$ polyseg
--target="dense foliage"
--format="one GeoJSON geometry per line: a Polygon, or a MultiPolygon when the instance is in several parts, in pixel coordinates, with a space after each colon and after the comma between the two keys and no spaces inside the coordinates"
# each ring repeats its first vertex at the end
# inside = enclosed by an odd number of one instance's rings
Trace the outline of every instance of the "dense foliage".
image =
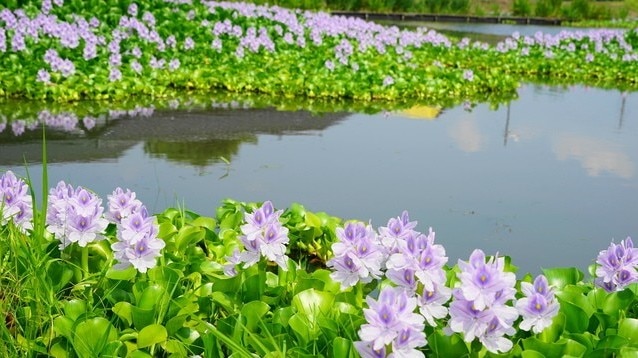
{"type": "Polygon", "coordinates": [[[433,102],[440,101],[485,100],[497,95],[501,98],[514,96],[518,80],[547,79],[635,89],[638,68],[632,32],[603,30],[584,32],[565,32],[558,35],[513,36],[494,46],[467,40],[452,40],[434,31],[421,28],[414,31],[382,26],[354,18],[336,17],[321,13],[247,4],[207,1],[191,1],[136,2],[128,0],[110,1],[108,6],[96,1],[45,1],[22,4],[22,8],[6,7],[0,13],[0,96],[71,101],[81,99],[122,99],[133,95],[166,96],[175,90],[200,90],[221,89],[244,92],[251,91],[282,96],[349,98],[361,101],[376,99],[394,100],[410,98],[433,102]]]}
{"type": "Polygon", "coordinates": [[[86,189],[59,182],[38,207],[26,182],[7,171],[0,178],[0,314],[6,322],[0,326],[0,355],[9,356],[91,357],[96,356],[148,357],[223,356],[305,357],[468,356],[536,357],[629,355],[638,353],[638,270],[638,251],[629,238],[602,250],[590,270],[597,280],[584,280],[584,274],[575,268],[546,269],[535,278],[525,274],[518,279],[508,257],[488,257],[478,248],[467,259],[450,266],[443,246],[436,241],[432,228],[422,234],[405,212],[376,230],[363,222],[342,220],[324,213],[312,213],[297,204],[279,211],[269,201],[262,205],[225,200],[212,218],[177,208],[152,216],[132,191],[116,188],[103,206],[102,199],[86,189]]]}

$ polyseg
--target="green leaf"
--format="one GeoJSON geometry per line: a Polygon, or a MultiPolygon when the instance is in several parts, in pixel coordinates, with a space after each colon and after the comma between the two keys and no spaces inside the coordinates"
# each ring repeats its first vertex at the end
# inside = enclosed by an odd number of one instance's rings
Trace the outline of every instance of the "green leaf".
{"type": "Polygon", "coordinates": [[[565,316],[565,330],[569,332],[576,333],[581,333],[586,331],[588,327],[589,323],[589,317],[585,311],[580,307],[576,305],[569,302],[560,302],[560,310],[565,316]]]}
{"type": "Polygon", "coordinates": [[[133,324],[133,320],[132,315],[133,306],[128,302],[118,302],[113,306],[112,310],[115,314],[123,320],[126,321],[129,326],[133,324]]]}
{"type": "Polygon", "coordinates": [[[131,308],[131,315],[134,327],[138,329],[142,329],[142,328],[155,322],[155,313],[153,309],[142,309],[133,305],[131,308]]]}
{"type": "Polygon", "coordinates": [[[74,328],[74,335],[72,343],[75,350],[79,357],[94,357],[100,354],[109,342],[117,340],[117,331],[108,320],[102,317],[96,317],[81,322],[74,328]]]}
{"type": "Polygon", "coordinates": [[[152,324],[145,327],[140,331],[138,335],[137,344],[139,348],[143,348],[151,346],[155,344],[161,343],[166,341],[168,337],[167,331],[165,327],[159,324],[152,324]]]}
{"type": "Polygon", "coordinates": [[[60,335],[66,337],[71,342],[73,338],[73,327],[74,321],[67,317],[61,316],[57,316],[53,321],[53,325],[54,331],[60,335]]]}
{"type": "Polygon", "coordinates": [[[355,350],[352,341],[348,339],[341,337],[335,337],[332,343],[333,351],[332,357],[337,357],[352,358],[356,357],[355,350]]]}
{"type": "Polygon", "coordinates": [[[549,343],[556,342],[560,337],[562,335],[565,328],[566,322],[565,313],[560,312],[552,319],[552,325],[544,329],[538,336],[541,341],[549,343]]]}
{"type": "Polygon", "coordinates": [[[319,315],[325,315],[331,311],[335,296],[331,293],[322,291],[318,291],[314,289],[309,289],[296,294],[293,298],[292,305],[298,312],[302,313],[311,320],[313,320],[319,315]]]}
{"type": "Polygon", "coordinates": [[[449,336],[444,334],[440,330],[436,330],[427,336],[428,343],[428,347],[430,347],[435,354],[433,355],[440,357],[460,357],[467,356],[469,352],[468,347],[459,334],[456,333],[449,336]]]}
{"type": "Polygon", "coordinates": [[[543,274],[545,275],[550,285],[554,285],[557,289],[561,290],[567,285],[574,285],[581,281],[584,276],[583,272],[573,267],[568,267],[566,268],[560,268],[542,269],[543,274]]]}
{"type": "Polygon", "coordinates": [[[115,280],[125,281],[129,281],[134,279],[137,273],[137,270],[132,266],[122,270],[115,269],[112,267],[107,271],[106,276],[107,278],[115,280]]]}
{"type": "Polygon", "coordinates": [[[246,318],[245,328],[249,331],[254,331],[258,326],[261,319],[270,309],[269,305],[263,302],[259,301],[252,301],[245,304],[241,310],[241,314],[246,318]]]}
{"type": "Polygon", "coordinates": [[[141,296],[136,304],[137,307],[141,309],[150,309],[154,308],[163,297],[167,293],[164,287],[158,284],[152,284],[146,288],[143,292],[141,296]]]}
{"type": "Polygon", "coordinates": [[[632,318],[625,318],[619,322],[618,327],[618,335],[622,337],[627,339],[630,345],[636,347],[638,346],[638,319],[632,318]]]}
{"type": "Polygon", "coordinates": [[[73,299],[68,301],[64,304],[64,308],[65,316],[74,321],[78,319],[80,315],[84,314],[87,310],[87,306],[85,300],[73,299]]]}
{"type": "Polygon", "coordinates": [[[549,343],[543,342],[539,340],[535,337],[530,337],[522,340],[524,351],[531,350],[536,351],[543,355],[547,357],[561,357],[566,344],[565,342],[559,343],[549,343]]]}
{"type": "Polygon", "coordinates": [[[184,252],[188,247],[195,244],[200,241],[204,239],[206,233],[205,230],[200,227],[192,226],[186,226],[181,228],[177,234],[175,240],[177,247],[178,252],[184,252]]]}
{"type": "Polygon", "coordinates": [[[523,350],[521,356],[523,358],[545,358],[545,355],[537,351],[533,350],[523,350]]]}

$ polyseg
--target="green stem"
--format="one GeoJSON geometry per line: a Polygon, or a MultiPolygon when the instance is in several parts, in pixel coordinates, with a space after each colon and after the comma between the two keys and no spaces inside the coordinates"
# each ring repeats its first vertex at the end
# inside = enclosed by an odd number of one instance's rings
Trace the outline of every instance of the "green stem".
{"type": "Polygon", "coordinates": [[[363,307],[363,290],[362,283],[360,282],[358,282],[354,287],[356,303],[357,303],[357,307],[363,307]]]}
{"type": "Polygon", "coordinates": [[[81,255],[81,266],[83,275],[83,279],[87,279],[89,275],[89,250],[88,246],[81,248],[82,252],[81,255]]]}

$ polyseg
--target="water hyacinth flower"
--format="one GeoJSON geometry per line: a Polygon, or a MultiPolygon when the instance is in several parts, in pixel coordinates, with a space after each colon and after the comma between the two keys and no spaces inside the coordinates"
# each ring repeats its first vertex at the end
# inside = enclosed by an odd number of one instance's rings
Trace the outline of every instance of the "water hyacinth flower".
{"type": "Polygon", "coordinates": [[[32,218],[33,219],[32,201],[29,192],[29,186],[21,179],[16,177],[12,171],[8,171],[0,177],[0,225],[6,225],[11,219],[15,225],[23,231],[29,230],[33,228],[32,218]]]}
{"type": "Polygon", "coordinates": [[[55,188],[53,188],[49,191],[46,224],[47,222],[47,230],[53,234],[60,242],[60,250],[72,244],[77,242],[80,247],[84,247],[92,242],[104,239],[103,233],[108,225],[108,221],[102,216],[104,209],[102,206],[102,200],[96,195],[81,187],[74,188],[63,181],[60,181],[55,188]]]}
{"type": "Polygon", "coordinates": [[[463,75],[463,79],[470,82],[474,80],[474,75],[473,71],[468,69],[469,70],[464,70],[463,75]]]}
{"type": "Polygon", "coordinates": [[[361,340],[360,344],[355,341],[355,346],[362,356],[379,356],[390,348],[396,357],[423,357],[422,353],[416,349],[426,345],[424,329],[424,317],[414,312],[417,306],[416,298],[410,296],[403,288],[386,286],[380,290],[378,301],[369,296],[365,298],[369,308],[363,310],[366,321],[361,327],[358,333],[361,340]]]}
{"type": "Polygon", "coordinates": [[[108,208],[107,219],[112,222],[118,224],[124,219],[128,217],[132,214],[139,211],[142,206],[142,202],[136,198],[136,194],[128,189],[125,191],[119,187],[113,191],[113,193],[107,196],[108,202],[108,208]]]}
{"type": "Polygon", "coordinates": [[[117,242],[111,245],[114,257],[118,262],[113,268],[122,269],[132,266],[142,274],[156,265],[157,258],[161,256],[161,251],[165,246],[165,242],[157,236],[159,232],[159,227],[154,216],[149,215],[145,206],[135,198],[136,194],[128,189],[125,191],[118,187],[109,198],[109,217],[117,223],[117,242]]]}
{"type": "MultiPolygon", "coordinates": [[[[445,286],[446,278],[443,267],[448,261],[443,245],[434,244],[435,236],[434,231],[430,228],[427,236],[415,231],[410,232],[404,240],[404,243],[400,245],[400,250],[389,257],[386,264],[388,271],[388,276],[391,280],[399,275],[404,276],[413,270],[414,275],[425,291],[434,291],[436,286],[445,286]]],[[[402,282],[394,282],[400,285],[402,282]]]]}
{"type": "Polygon", "coordinates": [[[284,227],[279,220],[283,210],[275,210],[271,201],[265,201],[262,206],[251,213],[245,213],[244,218],[246,223],[240,227],[242,234],[239,238],[245,249],[236,253],[226,258],[227,264],[224,268],[225,274],[236,274],[235,265],[243,263],[243,268],[247,268],[258,262],[262,256],[270,261],[275,262],[283,271],[288,271],[288,257],[286,254],[286,245],[289,241],[288,234],[288,228],[284,227]]]}
{"type": "Polygon", "coordinates": [[[629,236],[627,239],[621,241],[620,244],[611,243],[607,250],[601,251],[597,258],[596,277],[595,284],[609,292],[619,291],[624,289],[628,285],[638,281],[638,249],[633,247],[633,242],[629,236]]]}
{"type": "Polygon", "coordinates": [[[461,285],[453,290],[453,300],[449,307],[450,320],[446,329],[451,332],[462,333],[465,341],[469,343],[476,338],[491,352],[495,353],[509,351],[513,345],[511,341],[503,336],[514,334],[513,324],[519,316],[518,310],[506,303],[514,299],[516,291],[514,287],[516,281],[515,274],[504,271],[505,261],[503,257],[493,257],[487,260],[484,253],[478,249],[473,251],[468,262],[458,260],[458,267],[462,270],[457,275],[461,285]]]}
{"type": "Polygon", "coordinates": [[[384,263],[385,251],[379,242],[376,234],[370,225],[366,225],[360,222],[348,222],[345,227],[336,229],[336,234],[338,241],[332,244],[332,250],[335,256],[327,262],[327,266],[336,269],[330,275],[333,280],[340,282],[342,289],[353,286],[358,282],[367,283],[382,276],[381,270],[384,263]]]}
{"type": "Polygon", "coordinates": [[[519,328],[526,331],[532,330],[536,334],[540,333],[546,328],[551,326],[553,318],[558,314],[559,305],[555,297],[553,289],[548,284],[548,282],[544,275],[540,275],[535,278],[533,284],[526,282],[521,282],[521,290],[526,297],[519,299],[516,303],[516,307],[524,320],[519,324],[519,328]]]}

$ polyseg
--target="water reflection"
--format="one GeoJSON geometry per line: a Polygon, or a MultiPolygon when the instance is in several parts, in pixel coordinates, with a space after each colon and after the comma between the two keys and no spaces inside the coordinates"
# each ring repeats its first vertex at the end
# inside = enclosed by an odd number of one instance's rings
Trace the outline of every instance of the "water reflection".
{"type": "Polygon", "coordinates": [[[558,159],[563,160],[574,159],[580,162],[582,166],[590,176],[598,176],[606,172],[622,178],[628,179],[634,176],[634,164],[630,157],[620,149],[616,148],[616,144],[612,142],[595,138],[566,134],[562,134],[555,138],[553,145],[553,149],[558,159]]]}
{"type": "Polygon", "coordinates": [[[104,197],[116,186],[131,187],[153,212],[178,204],[206,215],[214,215],[214,208],[226,197],[247,201],[272,200],[279,208],[301,201],[309,210],[322,211],[348,219],[372,220],[373,226],[380,226],[406,208],[424,231],[431,225],[454,263],[459,258],[466,259],[473,248],[510,255],[523,271],[537,272],[540,266],[574,265],[584,269],[613,237],[618,241],[638,232],[638,177],[635,170],[638,157],[638,94],[579,87],[526,86],[521,88],[518,100],[497,108],[478,103],[455,106],[417,104],[418,108],[374,108],[371,115],[342,106],[333,113],[317,102],[311,110],[281,111],[284,106],[264,106],[236,98],[195,100],[182,99],[171,104],[130,102],[126,107],[106,109],[92,104],[77,104],[74,112],[62,107],[47,108],[48,116],[32,106],[5,105],[20,111],[0,111],[5,127],[0,136],[0,170],[11,169],[22,174],[25,156],[37,191],[41,174],[41,138],[40,123],[47,123],[50,182],[61,180],[91,188],[104,197]]]}

